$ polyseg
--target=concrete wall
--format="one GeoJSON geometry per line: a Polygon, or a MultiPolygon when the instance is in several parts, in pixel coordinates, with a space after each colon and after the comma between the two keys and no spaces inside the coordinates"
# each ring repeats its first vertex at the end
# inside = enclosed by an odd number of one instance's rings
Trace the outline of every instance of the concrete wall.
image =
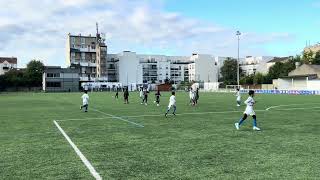
{"type": "MultiPolygon", "coordinates": [[[[218,80],[218,66],[215,65],[215,61],[213,56],[209,55],[201,54],[193,54],[195,55],[191,56],[190,60],[195,62],[195,69],[194,71],[195,75],[195,79],[196,81],[211,82],[217,82],[218,80]]],[[[189,68],[189,72],[190,74],[190,70],[189,68]]]]}
{"type": "Polygon", "coordinates": [[[312,81],[308,81],[307,84],[307,89],[310,90],[320,90],[320,80],[310,80],[312,81]]]}
{"type": "Polygon", "coordinates": [[[119,54],[118,53],[119,61],[119,82],[123,84],[124,85],[132,84],[133,83],[142,84],[142,67],[140,64],[135,52],[123,52],[119,54]]]}

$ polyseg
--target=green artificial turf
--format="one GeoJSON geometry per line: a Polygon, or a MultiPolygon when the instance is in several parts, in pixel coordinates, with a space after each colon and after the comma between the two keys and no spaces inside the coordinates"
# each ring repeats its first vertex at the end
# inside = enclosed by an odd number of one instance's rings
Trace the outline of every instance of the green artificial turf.
{"type": "MultiPolygon", "coordinates": [[[[256,179],[316,179],[320,177],[320,115],[320,96],[272,95],[256,95],[256,109],[258,125],[263,131],[257,132],[252,130],[252,119],[248,118],[239,131],[235,129],[234,124],[241,116],[246,106],[236,107],[235,96],[229,93],[200,93],[199,105],[195,107],[188,105],[188,93],[182,92],[177,92],[177,116],[170,115],[166,119],[164,115],[169,99],[169,93],[162,93],[160,108],[154,104],[154,92],[149,94],[149,106],[141,105],[137,92],[131,92],[129,98],[130,104],[123,104],[121,92],[118,100],[114,99],[114,93],[90,93],[89,113],[80,112],[79,107],[81,103],[81,93],[18,93],[0,94],[0,179],[95,179],[54,124],[55,119],[91,163],[103,179],[256,179]],[[279,106],[266,111],[269,106],[279,106]],[[137,126],[130,121],[144,126],[137,126]]],[[[248,96],[242,94],[242,101],[248,96]]]]}

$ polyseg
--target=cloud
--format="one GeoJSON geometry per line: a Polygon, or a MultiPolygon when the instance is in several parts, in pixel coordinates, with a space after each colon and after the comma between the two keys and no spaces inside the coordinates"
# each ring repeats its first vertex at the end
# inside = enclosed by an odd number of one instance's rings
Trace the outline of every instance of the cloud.
{"type": "MultiPolygon", "coordinates": [[[[0,43],[0,56],[18,56],[19,65],[24,66],[30,59],[37,58],[42,59],[45,64],[52,65],[58,64],[64,66],[65,64],[65,47],[67,34],[95,34],[95,22],[99,22],[100,31],[105,32],[110,53],[117,53],[123,50],[131,50],[140,53],[162,53],[176,55],[189,55],[193,52],[206,53],[217,55],[232,56],[236,55],[237,43],[235,33],[235,29],[189,17],[185,17],[178,12],[168,12],[164,10],[163,5],[166,1],[160,0],[151,1],[143,0],[102,0],[98,1],[86,0],[1,0],[0,5],[0,41],[5,43],[0,43]]],[[[241,41],[243,55],[251,54],[258,53],[266,53],[260,45],[276,42],[291,42],[295,37],[290,34],[274,32],[262,34],[251,32],[244,32],[241,41]]]]}

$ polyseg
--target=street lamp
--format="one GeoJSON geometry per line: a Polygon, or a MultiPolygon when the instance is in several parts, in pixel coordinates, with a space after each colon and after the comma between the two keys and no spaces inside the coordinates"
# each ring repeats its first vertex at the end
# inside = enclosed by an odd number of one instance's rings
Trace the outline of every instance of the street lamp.
{"type": "Polygon", "coordinates": [[[241,33],[242,32],[238,31],[237,30],[236,35],[238,38],[238,53],[237,68],[237,83],[238,87],[240,83],[239,84],[240,74],[239,69],[240,71],[239,62],[240,64],[239,60],[240,62],[239,55],[239,47],[240,43],[239,45],[240,41],[240,37],[241,33]]]}

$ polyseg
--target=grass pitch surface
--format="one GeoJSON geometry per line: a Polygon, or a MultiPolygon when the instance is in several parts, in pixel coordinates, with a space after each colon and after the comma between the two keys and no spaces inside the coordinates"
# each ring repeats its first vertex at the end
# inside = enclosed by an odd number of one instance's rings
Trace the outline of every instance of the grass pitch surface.
{"type": "MultiPolygon", "coordinates": [[[[154,92],[149,95],[149,106],[141,105],[138,93],[131,93],[129,98],[130,104],[123,104],[121,92],[118,100],[114,99],[114,93],[90,93],[89,113],[80,112],[79,107],[81,103],[81,93],[40,93],[36,94],[28,93],[18,93],[0,94],[0,179],[93,179],[93,177],[72,148],[53,123],[55,119],[94,167],[103,179],[282,179],[316,179],[320,177],[320,96],[270,95],[256,95],[256,109],[258,125],[263,131],[258,132],[252,131],[252,119],[248,118],[239,131],[235,129],[234,124],[241,116],[246,106],[236,107],[234,94],[214,93],[200,93],[199,105],[195,107],[188,105],[188,93],[177,92],[177,116],[170,115],[165,119],[164,113],[168,104],[170,93],[162,93],[160,107],[154,105],[154,92]],[[273,106],[268,112],[264,109],[273,106]],[[140,124],[144,127],[138,126],[132,123],[140,124]]],[[[248,95],[242,95],[243,101],[248,95]]]]}

